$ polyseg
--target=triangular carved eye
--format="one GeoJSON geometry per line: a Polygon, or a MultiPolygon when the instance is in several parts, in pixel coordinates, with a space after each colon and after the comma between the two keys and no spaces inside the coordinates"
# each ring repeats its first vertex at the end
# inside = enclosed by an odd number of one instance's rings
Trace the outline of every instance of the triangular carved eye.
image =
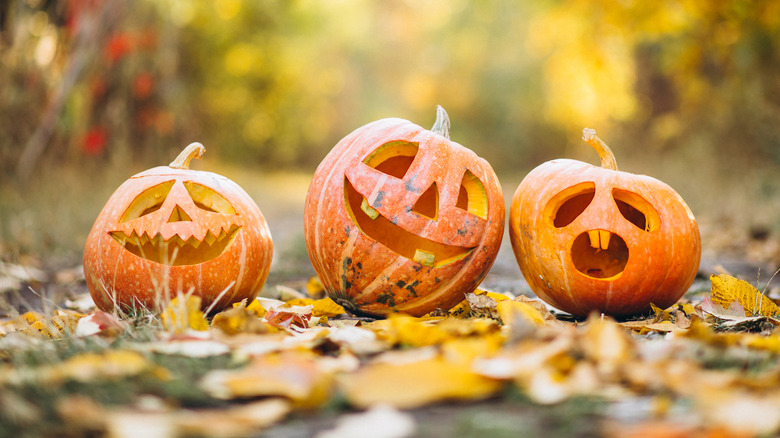
{"type": "Polygon", "coordinates": [[[557,194],[550,200],[545,208],[545,216],[550,219],[556,228],[561,228],[570,224],[585,211],[593,199],[595,194],[595,184],[592,182],[585,182],[565,189],[557,194]]]}
{"type": "Polygon", "coordinates": [[[195,205],[199,208],[211,212],[226,214],[236,214],[236,212],[232,205],[221,195],[212,189],[203,185],[190,181],[188,181],[183,183],[187,191],[192,198],[195,205]]]}
{"type": "Polygon", "coordinates": [[[435,181],[418,199],[411,210],[436,221],[438,217],[439,194],[435,181]]]}
{"type": "Polygon", "coordinates": [[[119,222],[124,223],[152,213],[160,209],[168,195],[175,182],[176,181],[168,181],[154,186],[145,190],[136,197],[130,204],[121,217],[119,222]]]}
{"type": "Polygon", "coordinates": [[[419,149],[418,143],[402,141],[393,141],[384,144],[371,153],[363,162],[367,165],[381,172],[400,179],[403,179],[415,158],[419,149]]]}
{"type": "Polygon", "coordinates": [[[488,211],[487,195],[483,183],[470,171],[467,169],[462,178],[456,207],[463,209],[483,219],[487,219],[488,211]]]}

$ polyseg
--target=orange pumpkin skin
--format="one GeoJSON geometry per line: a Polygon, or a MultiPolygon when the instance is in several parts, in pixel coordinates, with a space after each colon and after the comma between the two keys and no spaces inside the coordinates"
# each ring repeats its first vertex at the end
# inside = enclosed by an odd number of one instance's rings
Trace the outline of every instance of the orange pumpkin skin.
{"type": "MultiPolygon", "coordinates": [[[[476,288],[494,262],[503,234],[505,207],[498,179],[489,164],[470,150],[438,134],[401,119],[383,119],[361,127],[341,140],[324,159],[314,174],[305,203],[305,239],[311,261],[330,297],[354,313],[381,316],[396,312],[419,316],[437,309],[449,309],[464,299],[464,294],[476,288]],[[402,163],[396,166],[389,164],[395,160],[402,163]]],[[[438,122],[446,114],[440,109],[438,122]]]]}
{"type": "Polygon", "coordinates": [[[156,167],[132,176],[114,192],[97,218],[86,241],[83,263],[87,285],[94,301],[100,310],[111,311],[116,303],[123,309],[146,308],[157,311],[179,293],[201,296],[203,309],[219,310],[244,299],[255,299],[269,273],[273,247],[270,231],[260,210],[248,194],[234,182],[216,173],[188,169],[189,158],[184,168],[156,167]]]}
{"type": "Polygon", "coordinates": [[[575,160],[562,159],[545,162],[526,176],[514,194],[510,208],[509,227],[511,244],[524,277],[533,291],[542,299],[554,307],[573,314],[584,316],[593,311],[615,316],[625,316],[649,311],[651,302],[662,309],[671,306],[688,290],[698,270],[701,252],[700,235],[694,216],[683,200],[671,187],[654,178],[595,166],[575,160]]]}

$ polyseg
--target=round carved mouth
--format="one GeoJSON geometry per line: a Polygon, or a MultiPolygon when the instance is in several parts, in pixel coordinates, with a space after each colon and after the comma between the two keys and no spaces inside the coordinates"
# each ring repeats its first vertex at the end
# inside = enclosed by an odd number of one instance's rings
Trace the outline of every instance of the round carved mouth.
{"type": "Polygon", "coordinates": [[[618,235],[605,230],[599,230],[585,231],[575,238],[571,250],[572,260],[577,270],[586,276],[598,279],[610,279],[619,275],[624,271],[629,257],[629,250],[624,240],[618,235]]]}
{"type": "Polygon", "coordinates": [[[432,241],[409,232],[394,224],[369,205],[365,198],[352,185],[346,177],[344,182],[345,192],[346,208],[353,221],[364,234],[398,254],[425,266],[438,267],[463,259],[472,252],[474,248],[452,246],[432,241]]]}
{"type": "Polygon", "coordinates": [[[232,243],[241,227],[232,224],[228,230],[223,229],[216,235],[209,230],[201,241],[193,237],[183,241],[177,234],[165,242],[160,233],[150,236],[145,232],[140,235],[133,231],[129,236],[121,231],[113,231],[108,234],[127,250],[139,257],[158,263],[171,266],[194,265],[209,261],[221,255],[232,243]]]}

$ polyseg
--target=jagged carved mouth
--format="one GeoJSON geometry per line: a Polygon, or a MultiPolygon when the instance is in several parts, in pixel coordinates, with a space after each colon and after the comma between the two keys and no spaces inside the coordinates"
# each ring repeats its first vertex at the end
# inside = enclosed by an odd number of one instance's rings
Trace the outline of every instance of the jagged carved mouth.
{"type": "Polygon", "coordinates": [[[347,211],[361,231],[373,240],[385,246],[396,253],[408,259],[429,267],[439,267],[463,259],[472,252],[474,248],[453,246],[435,242],[412,233],[394,224],[376,210],[369,206],[365,198],[352,185],[349,180],[345,178],[344,185],[347,211]]]}
{"type": "Polygon", "coordinates": [[[226,232],[223,228],[217,236],[209,230],[201,241],[193,236],[185,240],[176,235],[165,241],[160,233],[150,236],[145,232],[140,235],[135,231],[128,235],[121,231],[113,231],[108,234],[127,250],[139,257],[158,263],[171,266],[194,265],[206,262],[220,256],[232,243],[241,227],[232,224],[226,232]]]}

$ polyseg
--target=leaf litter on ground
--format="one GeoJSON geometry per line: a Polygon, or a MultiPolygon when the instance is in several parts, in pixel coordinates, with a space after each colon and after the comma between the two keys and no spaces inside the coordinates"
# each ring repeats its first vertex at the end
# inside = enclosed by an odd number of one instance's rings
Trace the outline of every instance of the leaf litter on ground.
{"type": "Polygon", "coordinates": [[[724,436],[757,436],[780,433],[780,339],[777,303],[748,283],[725,274],[712,277],[710,293],[685,299],[666,310],[654,307],[648,315],[620,321],[595,313],[582,320],[560,314],[537,299],[483,290],[467,294],[464,302],[448,311],[439,310],[420,318],[399,314],[376,320],[355,317],[324,295],[318,280],[311,280],[299,291],[285,289],[278,299],[263,298],[241,302],[208,318],[195,295],[175,297],[159,314],[118,315],[86,308],[59,308],[50,313],[28,312],[0,322],[0,436],[16,433],[44,436],[58,429],[73,434],[121,435],[132,431],[133,420],[146,417],[167,435],[225,436],[250,435],[284,422],[286,418],[336,411],[345,418],[318,434],[326,437],[371,422],[396,421],[403,425],[392,436],[413,436],[417,427],[413,416],[405,414],[427,406],[478,403],[482,400],[516,400],[507,394],[516,393],[530,406],[558,406],[574,400],[601,401],[610,407],[649,400],[641,418],[625,421],[605,410],[598,420],[603,435],[628,435],[666,428],[706,436],[721,430],[724,436]]]}

